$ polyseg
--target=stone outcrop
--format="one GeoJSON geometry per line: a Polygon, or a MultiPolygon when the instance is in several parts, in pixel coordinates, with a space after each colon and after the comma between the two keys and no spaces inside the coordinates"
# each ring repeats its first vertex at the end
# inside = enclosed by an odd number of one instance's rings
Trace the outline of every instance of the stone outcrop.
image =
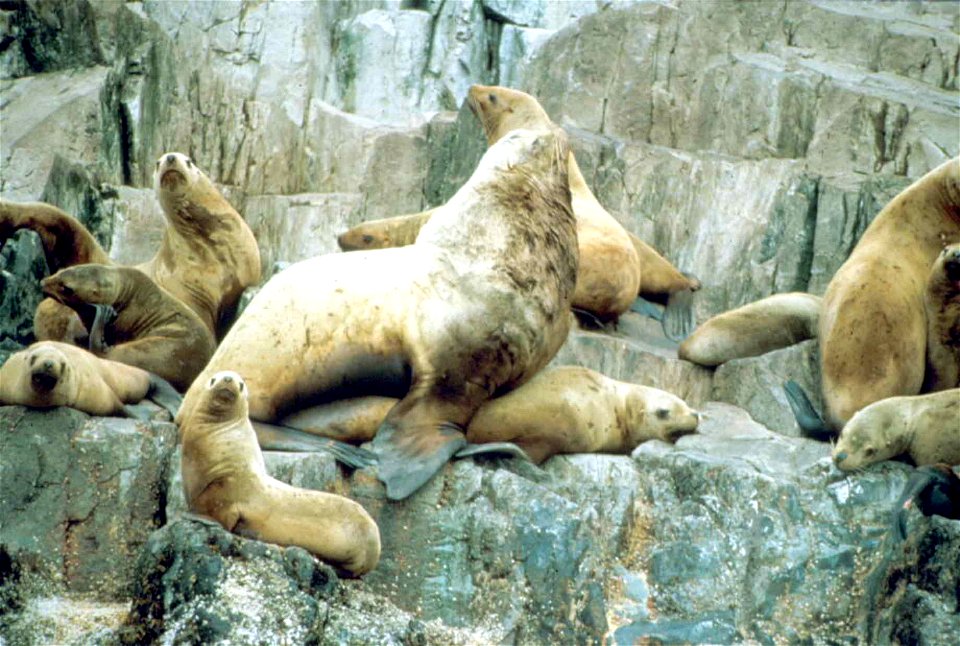
{"type": "MultiPolygon", "coordinates": [[[[861,3],[821,0],[730,3],[681,1],[349,0],[343,3],[32,1],[0,4],[0,198],[50,201],[80,218],[120,263],[138,263],[154,255],[165,225],[150,178],[157,156],[173,149],[189,154],[247,219],[260,244],[266,276],[303,257],[336,252],[336,234],[362,221],[413,212],[443,203],[463,184],[487,146],[478,123],[462,101],[470,83],[507,84],[533,93],[568,134],[587,181],[613,217],[705,283],[694,304],[698,320],[771,294],[796,290],[820,294],[877,212],[908,184],[958,151],[960,12],[953,2],[861,3]]],[[[616,378],[670,390],[705,413],[700,432],[670,445],[648,441],[629,456],[561,455],[538,467],[508,459],[456,460],[407,502],[388,502],[373,470],[346,471],[325,454],[266,454],[268,470],[284,482],[351,496],[377,519],[384,544],[381,565],[361,580],[343,580],[303,550],[266,545],[184,517],[175,429],[170,423],[97,418],[66,410],[0,409],[0,642],[13,644],[230,643],[376,643],[441,644],[838,642],[948,644],[957,631],[960,522],[911,514],[902,543],[889,531],[892,506],[911,468],[891,461],[848,476],[832,469],[828,446],[800,438],[780,385],[793,378],[816,398],[819,391],[816,340],[709,370],[681,361],[655,321],[630,312],[615,324],[573,331],[553,363],[585,365],[616,378]]],[[[38,281],[47,271],[36,235],[25,232],[0,243],[0,355],[28,342],[38,281]]]]}

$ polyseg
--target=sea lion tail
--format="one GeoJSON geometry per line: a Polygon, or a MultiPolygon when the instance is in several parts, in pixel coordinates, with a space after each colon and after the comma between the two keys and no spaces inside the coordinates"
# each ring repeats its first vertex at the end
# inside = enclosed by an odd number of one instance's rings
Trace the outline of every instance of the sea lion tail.
{"type": "Polygon", "coordinates": [[[506,455],[510,457],[515,457],[532,463],[530,456],[519,446],[511,442],[491,442],[479,444],[468,443],[461,449],[454,454],[454,459],[460,459],[472,456],[484,454],[492,454],[500,456],[506,455]]]}
{"type": "Polygon", "coordinates": [[[290,427],[268,424],[262,422],[252,421],[252,425],[256,433],[259,445],[264,450],[269,450],[293,452],[326,452],[332,454],[335,459],[342,464],[351,468],[359,469],[371,466],[377,463],[376,455],[369,451],[338,440],[319,436],[290,427]]]}
{"type": "Polygon", "coordinates": [[[430,425],[424,424],[400,426],[388,418],[380,426],[373,441],[373,448],[379,460],[379,478],[386,486],[388,500],[403,500],[413,493],[429,480],[448,460],[467,444],[465,437],[459,426],[448,421],[430,425]]]}
{"type": "Polygon", "coordinates": [[[153,373],[148,373],[150,376],[150,382],[148,391],[146,397],[168,411],[172,419],[176,418],[183,399],[179,392],[166,380],[159,376],[153,373]]]}
{"type": "Polygon", "coordinates": [[[662,315],[661,324],[665,335],[670,339],[678,343],[690,335],[696,326],[692,308],[694,296],[693,290],[683,289],[670,294],[667,305],[662,315]]]}
{"type": "Polygon", "coordinates": [[[834,432],[826,424],[821,416],[816,410],[800,385],[792,380],[787,380],[783,386],[789,405],[804,436],[821,441],[828,441],[834,436],[834,432]]]}
{"type": "Polygon", "coordinates": [[[654,304],[642,297],[637,296],[637,298],[630,307],[629,310],[634,312],[661,322],[663,321],[664,315],[663,311],[654,304]]]}

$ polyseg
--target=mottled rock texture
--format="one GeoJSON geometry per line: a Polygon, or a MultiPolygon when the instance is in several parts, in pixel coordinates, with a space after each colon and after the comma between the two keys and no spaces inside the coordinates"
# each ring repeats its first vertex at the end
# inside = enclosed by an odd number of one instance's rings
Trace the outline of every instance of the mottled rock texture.
{"type": "MultiPolygon", "coordinates": [[[[255,230],[268,276],[286,263],[336,250],[336,234],[361,221],[418,211],[442,203],[465,182],[487,145],[463,98],[470,83],[507,84],[537,95],[553,119],[567,130],[588,183],[613,217],[705,283],[694,303],[698,320],[774,293],[797,290],[820,294],[876,213],[902,188],[958,151],[960,8],[949,2],[541,0],[348,0],[344,2],[29,1],[0,3],[0,198],[50,201],[80,218],[121,263],[141,262],[154,254],[165,226],[150,178],[157,156],[171,150],[186,152],[209,174],[255,230]]],[[[789,378],[818,393],[816,340],[710,370],[680,361],[657,323],[630,312],[617,323],[573,332],[553,363],[585,365],[617,378],[671,390],[705,413],[701,431],[672,445],[649,441],[627,456],[562,456],[536,467],[506,459],[456,461],[406,502],[388,503],[372,469],[350,474],[323,454],[267,454],[268,470],[281,481],[354,497],[377,519],[384,543],[380,566],[361,581],[343,580],[303,550],[265,545],[184,517],[175,426],[14,407],[0,408],[0,644],[228,643],[232,644],[883,643],[953,644],[957,633],[960,523],[910,514],[902,543],[890,531],[892,506],[911,468],[893,461],[847,476],[832,469],[828,446],[799,438],[779,384],[789,378]]],[[[30,321],[46,266],[35,235],[24,233],[0,242],[0,355],[30,341],[30,321]]]]}

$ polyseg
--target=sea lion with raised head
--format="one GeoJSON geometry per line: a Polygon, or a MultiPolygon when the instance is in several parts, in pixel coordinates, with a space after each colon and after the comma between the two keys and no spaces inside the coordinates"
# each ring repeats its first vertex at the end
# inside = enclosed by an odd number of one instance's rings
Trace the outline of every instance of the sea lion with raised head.
{"type": "MultiPolygon", "coordinates": [[[[545,369],[517,389],[484,403],[470,421],[466,430],[466,440],[474,445],[508,442],[518,445],[534,463],[541,463],[552,455],[576,453],[628,453],[645,440],[657,439],[672,443],[681,436],[695,432],[700,415],[679,398],[662,390],[615,380],[583,367],[565,366],[545,369]]],[[[372,440],[377,428],[397,400],[386,397],[366,397],[337,401],[296,412],[283,420],[281,424],[345,442],[358,443],[372,440]]]]}
{"type": "Polygon", "coordinates": [[[569,309],[577,271],[577,239],[566,174],[567,142],[561,130],[514,130],[487,150],[469,181],[443,206],[438,208],[411,247],[319,256],[292,265],[269,280],[246,308],[185,397],[180,419],[188,419],[196,397],[212,374],[228,367],[244,376],[251,388],[250,411],[253,420],[271,422],[315,402],[361,395],[407,393],[381,423],[374,445],[380,461],[379,475],[392,499],[404,498],[418,488],[467,442],[462,431],[484,400],[526,382],[552,358],[566,338],[570,324],[569,309]]]}
{"type": "Polygon", "coordinates": [[[928,279],[925,302],[928,330],[926,392],[933,392],[960,386],[960,243],[946,246],[933,265],[928,279]]]}
{"type": "MultiPolygon", "coordinates": [[[[152,259],[135,267],[154,280],[157,284],[190,307],[216,337],[222,336],[233,317],[240,295],[245,288],[256,284],[260,277],[260,256],[256,241],[248,225],[190,158],[180,153],[166,153],[157,160],[154,178],[154,188],[168,223],[160,248],[152,259]]],[[[51,272],[77,263],[111,264],[107,254],[81,223],[57,208],[44,204],[22,204],[3,201],[0,205],[0,241],[22,227],[36,230],[41,237],[51,272]]],[[[47,322],[42,319],[35,324],[38,330],[68,330],[62,321],[47,322]]],[[[45,314],[70,319],[71,311],[48,304],[45,314]]]]}
{"type": "Polygon", "coordinates": [[[45,341],[36,343],[10,356],[0,369],[0,404],[43,408],[66,406],[94,415],[106,416],[126,414],[141,417],[126,406],[138,402],[149,396],[175,416],[180,399],[171,386],[142,369],[97,357],[83,349],[64,343],[45,341]]]}
{"type": "Polygon", "coordinates": [[[678,348],[679,358],[708,367],[714,367],[731,360],[761,355],[776,349],[787,347],[808,339],[816,338],[822,298],[804,293],[787,293],[774,295],[723,313],[711,318],[699,326],[678,348]]]}
{"type": "Polygon", "coordinates": [[[215,374],[198,386],[192,414],[180,424],[183,487],[190,512],[213,519],[229,531],[248,537],[285,546],[299,546],[355,576],[367,573],[377,565],[380,553],[380,537],[377,525],[361,505],[342,496],[293,487],[268,476],[256,435],[248,417],[247,388],[240,376],[230,370],[215,374]]]}
{"type": "Polygon", "coordinates": [[[960,158],[955,158],[932,170],[905,189],[883,208],[863,234],[853,251],[828,284],[823,300],[819,325],[821,379],[825,410],[822,418],[802,394],[788,389],[788,397],[804,434],[821,439],[830,438],[860,410],[872,403],[892,397],[916,395],[921,392],[925,376],[928,339],[928,324],[924,302],[928,276],[935,261],[945,247],[960,241],[960,158]]]}
{"type": "Polygon", "coordinates": [[[928,465],[937,463],[960,464],[960,389],[956,388],[926,395],[893,397],[872,403],[856,413],[843,428],[833,450],[833,459],[838,468],[847,471],[860,469],[871,464],[904,455],[917,465],[928,465]]]}
{"type": "MultiPolygon", "coordinates": [[[[104,358],[139,367],[161,376],[181,391],[185,391],[213,354],[215,343],[211,332],[193,310],[161,288],[143,272],[133,268],[91,264],[68,267],[41,281],[43,293],[70,308],[81,308],[86,305],[110,306],[115,316],[106,326],[105,334],[91,334],[95,338],[103,335],[109,345],[90,348],[94,353],[104,358]]],[[[93,332],[94,326],[90,324],[85,326],[93,332]]]]}

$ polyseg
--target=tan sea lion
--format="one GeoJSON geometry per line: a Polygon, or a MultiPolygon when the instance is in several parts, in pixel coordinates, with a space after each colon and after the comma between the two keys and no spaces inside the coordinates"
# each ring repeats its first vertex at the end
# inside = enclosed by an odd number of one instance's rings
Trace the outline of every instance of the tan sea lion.
{"type": "Polygon", "coordinates": [[[364,222],[346,231],[338,236],[338,246],[344,251],[369,250],[391,248],[412,245],[415,241],[421,229],[429,220],[435,209],[430,209],[419,213],[375,220],[364,222]]]}
{"type": "Polygon", "coordinates": [[[796,292],[774,295],[715,316],[699,326],[678,348],[678,357],[704,366],[713,367],[734,359],[756,356],[816,337],[822,298],[808,294],[796,292]]]}
{"type": "Polygon", "coordinates": [[[444,206],[438,208],[411,247],[320,256],[294,264],[272,278],[251,301],[186,396],[180,417],[189,416],[193,400],[213,373],[229,367],[244,376],[251,388],[250,411],[253,420],[270,422],[314,402],[366,394],[407,393],[381,424],[374,446],[380,461],[379,475],[392,499],[404,498],[430,478],[466,441],[462,431],[484,400],[524,383],[553,357],[566,338],[570,324],[568,311],[576,278],[577,240],[566,175],[567,142],[561,130],[514,130],[487,150],[471,178],[444,206]]]}
{"type": "Polygon", "coordinates": [[[110,347],[91,347],[95,354],[104,358],[139,367],[161,376],[181,391],[185,391],[213,354],[215,343],[211,332],[193,310],[158,286],[145,273],[133,268],[91,264],[68,267],[40,282],[44,293],[69,307],[81,307],[89,304],[109,306],[115,311],[115,317],[106,328],[110,347]]]}
{"type": "MultiPolygon", "coordinates": [[[[566,366],[546,369],[515,390],[484,403],[470,421],[466,430],[466,439],[472,444],[510,442],[516,444],[537,464],[554,455],[573,453],[629,453],[640,443],[654,438],[673,443],[677,438],[696,431],[700,414],[689,408],[683,400],[662,390],[615,380],[583,367],[566,366]]],[[[398,400],[386,397],[365,397],[333,402],[297,412],[283,419],[281,424],[345,442],[359,443],[373,439],[378,426],[398,400]]]]}
{"type": "Polygon", "coordinates": [[[956,388],[926,395],[894,397],[872,403],[856,413],[844,427],[833,450],[833,460],[840,469],[847,471],[860,469],[871,464],[903,455],[909,457],[917,466],[941,463],[960,465],[960,389],[956,388]]]}
{"type": "Polygon", "coordinates": [[[380,553],[380,536],[376,523],[359,504],[342,496],[292,487],[267,475],[262,454],[248,416],[247,389],[241,377],[232,371],[222,371],[200,384],[192,413],[180,426],[183,486],[190,512],[213,519],[229,531],[245,536],[285,546],[299,546],[357,576],[367,573],[377,565],[380,553]]]}
{"type": "Polygon", "coordinates": [[[960,386],[960,244],[953,244],[945,247],[931,269],[925,296],[925,305],[928,325],[927,370],[925,391],[932,392],[960,386]]]}
{"type": "Polygon", "coordinates": [[[927,351],[927,321],[924,303],[927,279],[933,264],[944,247],[960,241],[960,158],[955,158],[934,169],[905,189],[883,208],[864,233],[851,254],[830,282],[824,295],[819,326],[821,375],[826,414],[822,418],[806,403],[791,393],[790,400],[802,429],[806,434],[824,439],[830,437],[866,405],[891,397],[917,395],[923,386],[927,351]]]}
{"type": "Polygon", "coordinates": [[[10,356],[0,369],[0,405],[21,405],[39,408],[66,406],[94,415],[107,416],[124,414],[126,404],[136,403],[145,398],[154,386],[153,377],[147,372],[135,367],[97,357],[87,351],[72,345],[48,341],[36,343],[10,356]]]}
{"type": "Polygon", "coordinates": [[[37,341],[56,341],[87,348],[89,343],[89,332],[78,314],[73,310],[50,298],[46,298],[39,303],[34,314],[33,328],[34,336],[37,341]]]}
{"type": "MultiPolygon", "coordinates": [[[[189,157],[179,153],[166,153],[157,161],[153,185],[168,222],[160,248],[152,259],[136,267],[193,310],[215,336],[221,335],[233,317],[240,294],[245,288],[256,284],[260,277],[260,255],[254,236],[246,223],[189,157]]],[[[77,220],[49,205],[0,202],[0,240],[20,228],[31,228],[40,233],[52,272],[69,265],[89,263],[111,264],[106,252],[77,220]]],[[[68,319],[71,314],[48,304],[46,313],[68,319]]],[[[45,323],[41,318],[38,329],[64,329],[63,322],[45,323]]]]}

